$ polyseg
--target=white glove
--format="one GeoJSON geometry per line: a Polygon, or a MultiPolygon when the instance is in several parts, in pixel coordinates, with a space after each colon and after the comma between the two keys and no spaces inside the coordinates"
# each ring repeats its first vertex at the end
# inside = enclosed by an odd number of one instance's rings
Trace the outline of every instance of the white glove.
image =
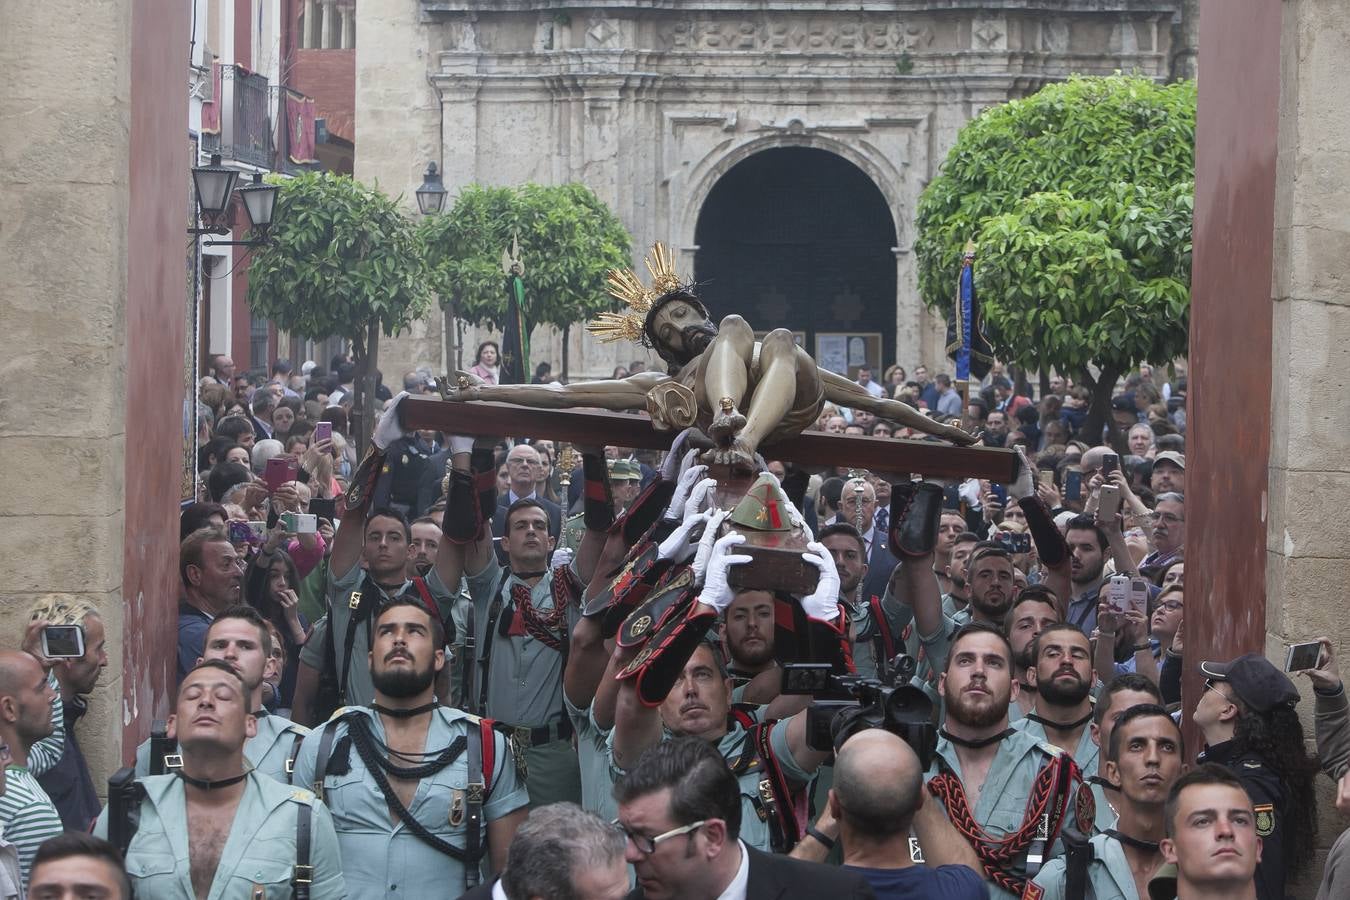
{"type": "Polygon", "coordinates": [[[699,544],[692,536],[699,526],[704,525],[709,521],[710,515],[706,512],[687,515],[682,522],[658,547],[659,558],[681,563],[693,556],[699,544]]]}
{"type": "Polygon", "coordinates": [[[448,444],[451,456],[457,455],[463,453],[471,453],[473,449],[475,439],[471,436],[456,435],[452,434],[448,436],[448,444]]]}
{"type": "MultiPolygon", "coordinates": [[[[697,465],[684,468],[679,477],[676,488],[667,507],[663,517],[672,520],[679,520],[685,517],[686,504],[693,489],[703,477],[707,470],[707,465],[697,465]]],[[[686,462],[694,456],[698,451],[690,450],[686,458],[686,462]]]]}
{"type": "Polygon", "coordinates": [[[801,606],[810,618],[831,622],[838,618],[839,612],[840,577],[831,554],[820,542],[812,541],[807,544],[808,551],[801,554],[803,560],[819,569],[820,574],[816,588],[813,593],[801,599],[801,606]]]}
{"type": "Polygon", "coordinates": [[[1017,477],[1013,482],[1006,485],[1006,489],[1010,498],[1014,500],[1020,500],[1027,497],[1034,496],[1036,487],[1032,474],[1032,467],[1022,447],[1018,444],[1015,448],[1019,459],[1019,469],[1017,477]]]}
{"type": "Polygon", "coordinates": [[[684,446],[688,441],[689,435],[693,427],[685,429],[676,437],[662,462],[660,473],[661,478],[668,481],[677,479],[689,465],[690,456],[684,453],[684,446]]]}
{"type": "Polygon", "coordinates": [[[571,548],[564,547],[553,551],[551,562],[550,564],[552,568],[565,568],[570,565],[573,560],[575,554],[571,548]]]}
{"type": "Polygon", "coordinates": [[[730,511],[722,510],[715,510],[710,513],[692,565],[693,575],[695,584],[702,584],[717,536],[717,532],[723,521],[730,515],[730,511]]]}
{"type": "Polygon", "coordinates": [[[960,498],[965,501],[968,507],[973,508],[979,508],[981,504],[980,482],[976,479],[967,479],[958,487],[958,494],[960,498]]]}
{"type": "Polygon", "coordinates": [[[712,508],[712,493],[719,486],[714,478],[704,478],[693,487],[685,504],[684,513],[687,517],[691,512],[695,513],[712,508]]]}
{"type": "Polygon", "coordinates": [[[405,436],[399,421],[398,408],[402,400],[409,395],[407,391],[400,391],[386,406],[375,428],[372,439],[373,444],[381,451],[386,450],[389,445],[405,436]]]}
{"type": "Polygon", "coordinates": [[[736,596],[728,581],[728,571],[732,565],[750,562],[753,558],[749,555],[732,553],[732,548],[746,542],[745,536],[735,531],[730,531],[713,544],[708,564],[705,582],[698,598],[699,602],[714,608],[720,616],[736,596]]]}

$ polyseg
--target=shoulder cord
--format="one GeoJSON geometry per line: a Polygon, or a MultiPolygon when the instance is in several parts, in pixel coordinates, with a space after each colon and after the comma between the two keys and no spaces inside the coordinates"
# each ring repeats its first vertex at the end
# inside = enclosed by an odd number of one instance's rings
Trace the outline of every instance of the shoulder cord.
{"type": "Polygon", "coordinates": [[[1060,769],[1068,758],[1061,756],[1042,766],[1033,784],[1022,826],[1019,830],[1001,838],[992,838],[976,820],[969,806],[963,785],[958,777],[940,760],[940,774],[931,779],[927,785],[929,792],[943,803],[953,825],[975,849],[987,877],[1002,889],[1020,897],[1027,879],[1014,876],[1007,871],[1014,859],[1026,851],[1036,839],[1043,817],[1050,815],[1052,827],[1046,839],[1048,844],[1056,838],[1067,804],[1067,790],[1055,792],[1060,782],[1060,769]]]}
{"type": "Polygon", "coordinates": [[[462,736],[434,755],[428,752],[420,755],[433,757],[416,765],[405,767],[396,765],[380,751],[409,760],[412,755],[397,753],[376,738],[370,729],[370,720],[364,716],[354,716],[349,720],[349,730],[353,745],[368,769],[373,770],[370,757],[381,770],[396,778],[408,780],[419,780],[439,772],[454,762],[463,751],[467,742],[462,736]]]}
{"type": "Polygon", "coordinates": [[[394,767],[376,753],[366,726],[353,727],[354,720],[349,723],[349,730],[353,737],[353,745],[384,797],[389,807],[416,837],[432,848],[466,865],[474,865],[478,860],[468,860],[465,852],[431,832],[415,818],[403,804],[384,776],[383,770],[388,770],[397,777],[413,779],[424,777],[442,769],[463,751],[468,743],[463,735],[456,739],[436,761],[423,766],[406,769],[394,767]],[[449,758],[441,762],[441,758],[453,753],[449,758]],[[430,771],[421,772],[431,766],[430,771]]]}

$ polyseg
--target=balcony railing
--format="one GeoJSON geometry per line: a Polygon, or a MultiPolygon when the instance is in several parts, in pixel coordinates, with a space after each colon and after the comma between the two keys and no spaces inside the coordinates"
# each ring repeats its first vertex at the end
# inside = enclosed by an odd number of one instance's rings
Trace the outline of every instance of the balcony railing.
{"type": "Polygon", "coordinates": [[[220,110],[220,128],[218,134],[205,133],[202,137],[202,148],[205,153],[218,153],[226,160],[233,160],[261,168],[273,168],[274,159],[271,118],[272,103],[269,94],[269,83],[265,76],[247,71],[235,65],[221,66],[220,90],[215,100],[220,110]]]}

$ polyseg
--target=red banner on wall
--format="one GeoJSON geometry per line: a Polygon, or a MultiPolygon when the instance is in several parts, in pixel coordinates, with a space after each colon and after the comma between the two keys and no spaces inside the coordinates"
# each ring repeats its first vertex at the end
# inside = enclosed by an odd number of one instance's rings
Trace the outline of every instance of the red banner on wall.
{"type": "Polygon", "coordinates": [[[298,164],[316,163],[315,150],[315,123],[316,115],[314,99],[287,91],[285,99],[286,117],[288,132],[288,154],[291,161],[298,164]]]}
{"type": "Polygon", "coordinates": [[[221,67],[219,62],[213,62],[211,68],[211,81],[212,85],[211,100],[203,102],[201,114],[201,133],[219,134],[221,121],[222,83],[221,67]]]}

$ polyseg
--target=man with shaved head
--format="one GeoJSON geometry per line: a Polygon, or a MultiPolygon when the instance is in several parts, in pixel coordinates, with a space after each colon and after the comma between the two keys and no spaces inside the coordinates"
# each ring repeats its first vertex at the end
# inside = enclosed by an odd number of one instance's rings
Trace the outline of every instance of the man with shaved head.
{"type": "MultiPolygon", "coordinates": [[[[258,721],[251,711],[249,691],[237,669],[223,658],[200,661],[182,680],[168,725],[168,737],[178,742],[182,761],[171,774],[153,775],[138,780],[143,790],[136,814],[137,825],[125,852],[126,867],[137,896],[144,898],[289,898],[297,879],[308,879],[308,896],[314,900],[344,900],[347,894],[337,839],[329,809],[308,790],[286,786],[254,769],[245,759],[244,742],[256,734],[258,721]]],[[[95,825],[96,836],[108,837],[110,809],[105,809],[95,825]]]]}
{"type": "MultiPolygon", "coordinates": [[[[926,803],[921,763],[912,749],[896,735],[880,729],[867,729],[848,739],[838,752],[834,768],[834,781],[828,797],[829,814],[837,821],[846,866],[864,875],[879,900],[941,896],[949,900],[981,900],[987,895],[981,879],[973,868],[960,864],[941,865],[938,854],[968,852],[968,846],[951,828],[935,802],[926,803]],[[927,865],[913,859],[909,838],[913,827],[928,859],[927,865]]],[[[972,851],[968,862],[976,862],[972,851]]]]}
{"type": "Polygon", "coordinates": [[[20,876],[26,883],[37,847],[44,841],[61,833],[63,826],[56,808],[37,780],[38,776],[52,768],[59,761],[64,745],[64,712],[57,683],[50,673],[53,661],[38,655],[41,628],[48,623],[41,620],[30,623],[24,641],[25,651],[0,651],[0,745],[7,745],[12,758],[6,762],[7,774],[5,790],[0,799],[0,833],[18,849],[20,876]]]}

